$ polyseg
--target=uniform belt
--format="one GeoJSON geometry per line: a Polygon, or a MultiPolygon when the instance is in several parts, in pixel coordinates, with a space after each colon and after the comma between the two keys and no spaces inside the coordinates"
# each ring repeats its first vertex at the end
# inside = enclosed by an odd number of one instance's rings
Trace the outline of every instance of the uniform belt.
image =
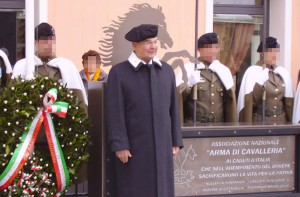
{"type": "Polygon", "coordinates": [[[201,122],[202,123],[217,122],[223,122],[223,121],[220,117],[213,115],[206,115],[198,114],[197,117],[197,121],[201,122]]]}
{"type": "MultiPolygon", "coordinates": [[[[196,117],[197,122],[205,123],[216,122],[220,122],[223,121],[219,118],[213,115],[205,115],[197,114],[196,117]]],[[[192,121],[193,119],[194,118],[188,117],[187,119],[192,121]]]]}
{"type": "Polygon", "coordinates": [[[201,123],[216,122],[216,120],[215,116],[209,115],[198,115],[197,117],[197,121],[198,119],[201,123]]]}
{"type": "MultiPolygon", "coordinates": [[[[277,116],[282,114],[283,112],[284,114],[283,108],[278,108],[280,109],[266,109],[265,112],[265,116],[271,117],[275,115],[277,116]]],[[[262,115],[262,110],[257,110],[257,114],[262,115]]]]}

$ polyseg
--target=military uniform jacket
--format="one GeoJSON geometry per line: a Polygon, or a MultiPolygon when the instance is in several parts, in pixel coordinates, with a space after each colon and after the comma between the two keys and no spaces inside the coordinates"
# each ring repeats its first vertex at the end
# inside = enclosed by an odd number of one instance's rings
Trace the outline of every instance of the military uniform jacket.
{"type": "Polygon", "coordinates": [[[176,93],[175,80],[175,76],[173,70],[168,64],[161,62],[155,58],[150,68],[146,65],[141,64],[134,53],[130,56],[129,60],[113,66],[109,73],[108,78],[106,96],[106,119],[108,135],[108,142],[112,151],[123,150],[129,149],[132,155],[128,163],[124,164],[116,158],[115,163],[115,168],[117,183],[117,197],[170,197],[174,196],[174,177],[172,147],[175,146],[183,147],[182,138],[176,93]]]}
{"type": "MultiPolygon", "coordinates": [[[[200,73],[202,80],[200,83],[196,84],[197,88],[196,116],[197,122],[236,122],[236,104],[235,89],[233,81],[232,76],[228,68],[217,61],[218,66],[214,69],[209,69],[204,67],[200,67],[200,73]],[[222,80],[219,75],[223,74],[224,79],[222,80]],[[229,84],[225,88],[224,83],[229,84]]],[[[183,93],[184,107],[185,122],[189,122],[193,120],[193,116],[194,104],[192,88],[188,87],[183,93]]],[[[213,62],[210,66],[216,62],[213,62]]]]}
{"type": "Polygon", "coordinates": [[[266,90],[265,111],[265,123],[270,124],[277,124],[281,123],[291,122],[292,118],[293,102],[293,95],[292,84],[291,79],[287,70],[282,67],[276,66],[274,70],[270,70],[269,75],[269,79],[264,86],[257,84],[255,78],[258,72],[262,71],[263,67],[255,65],[248,68],[243,78],[239,95],[238,100],[239,120],[242,122],[262,122],[262,97],[265,90],[266,90]]]}
{"type": "MultiPolygon", "coordinates": [[[[42,61],[39,57],[35,56],[35,76],[47,76],[52,79],[66,84],[66,87],[74,91],[75,95],[78,97],[78,101],[85,111],[87,111],[87,99],[83,83],[80,76],[78,71],[74,64],[69,60],[65,58],[60,57],[46,60],[42,61]]],[[[20,76],[25,79],[26,71],[26,58],[18,61],[14,67],[13,72],[12,79],[20,76]]]]}

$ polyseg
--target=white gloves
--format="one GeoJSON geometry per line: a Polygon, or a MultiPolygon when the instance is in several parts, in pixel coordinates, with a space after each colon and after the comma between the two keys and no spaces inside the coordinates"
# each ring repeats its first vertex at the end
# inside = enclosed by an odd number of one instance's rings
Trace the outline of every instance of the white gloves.
{"type": "Polygon", "coordinates": [[[260,85],[262,86],[269,78],[269,69],[267,68],[265,68],[261,71],[263,72],[257,73],[257,78],[256,82],[260,85]]]}
{"type": "Polygon", "coordinates": [[[181,68],[180,70],[176,75],[176,87],[180,86],[183,82],[184,82],[182,78],[183,78],[183,74],[181,68]]]}
{"type": "Polygon", "coordinates": [[[192,71],[188,77],[188,80],[187,85],[191,87],[196,84],[202,81],[200,74],[200,70],[194,70],[193,73],[192,71]]]}

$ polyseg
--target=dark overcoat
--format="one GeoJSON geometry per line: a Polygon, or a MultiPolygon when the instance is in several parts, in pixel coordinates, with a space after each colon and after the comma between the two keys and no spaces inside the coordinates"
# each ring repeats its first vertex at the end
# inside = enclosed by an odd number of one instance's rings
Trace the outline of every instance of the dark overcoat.
{"type": "Polygon", "coordinates": [[[117,158],[115,161],[117,197],[174,197],[174,178],[172,148],[174,146],[183,147],[177,102],[174,72],[168,64],[162,62],[162,66],[154,62],[150,69],[147,65],[139,64],[136,68],[132,66],[128,60],[112,67],[110,71],[108,79],[106,97],[106,120],[108,132],[108,142],[113,152],[128,149],[132,155],[128,163],[123,164],[117,158]]]}

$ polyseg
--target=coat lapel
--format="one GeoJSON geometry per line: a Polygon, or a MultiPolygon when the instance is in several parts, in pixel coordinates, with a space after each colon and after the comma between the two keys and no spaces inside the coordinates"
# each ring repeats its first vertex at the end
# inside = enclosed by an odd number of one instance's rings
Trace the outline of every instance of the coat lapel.
{"type": "Polygon", "coordinates": [[[274,76],[275,74],[272,70],[269,75],[269,81],[272,85],[277,86],[277,85],[279,81],[275,79],[277,78],[274,76]]]}
{"type": "Polygon", "coordinates": [[[212,83],[215,83],[218,79],[217,75],[212,71],[207,69],[202,69],[200,73],[203,78],[205,78],[205,80],[207,80],[212,83]]]}
{"type": "Polygon", "coordinates": [[[218,75],[217,77],[216,73],[212,72],[211,75],[212,73],[212,78],[211,82],[214,83],[218,80],[218,75]]]}
{"type": "Polygon", "coordinates": [[[206,80],[211,81],[212,80],[211,77],[210,71],[206,69],[202,69],[200,73],[202,77],[206,80]]]}

